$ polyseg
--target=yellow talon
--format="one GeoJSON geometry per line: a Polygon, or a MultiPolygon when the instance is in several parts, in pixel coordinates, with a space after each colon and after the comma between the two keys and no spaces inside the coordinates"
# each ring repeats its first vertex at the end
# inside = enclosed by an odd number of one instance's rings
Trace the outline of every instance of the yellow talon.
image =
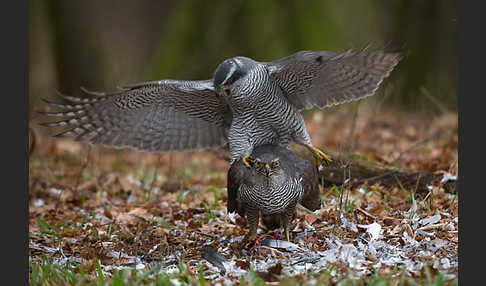
{"type": "Polygon", "coordinates": [[[321,160],[321,164],[323,160],[324,161],[326,165],[327,165],[332,162],[332,161],[331,157],[320,150],[318,149],[316,149],[321,160]]]}
{"type": "Polygon", "coordinates": [[[251,160],[250,157],[246,156],[242,158],[242,161],[245,166],[249,168],[252,162],[252,158],[251,160]]]}
{"type": "Polygon", "coordinates": [[[322,151],[316,148],[306,144],[304,146],[310,150],[313,154],[316,159],[316,164],[318,168],[322,163],[325,163],[327,165],[332,162],[332,160],[330,156],[326,154],[322,151]]]}
{"type": "Polygon", "coordinates": [[[290,238],[288,229],[285,230],[286,239],[289,243],[290,242],[290,238]]]}

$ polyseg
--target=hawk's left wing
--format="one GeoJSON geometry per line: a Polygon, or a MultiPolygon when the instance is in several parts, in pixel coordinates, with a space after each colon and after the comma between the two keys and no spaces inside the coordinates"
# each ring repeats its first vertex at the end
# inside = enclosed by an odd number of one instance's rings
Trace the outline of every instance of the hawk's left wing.
{"type": "Polygon", "coordinates": [[[342,53],[323,51],[300,51],[284,58],[272,62],[264,63],[267,67],[270,76],[280,87],[291,104],[300,109],[309,109],[314,106],[325,107],[359,99],[373,95],[384,78],[388,76],[402,57],[397,53],[388,53],[381,51],[369,51],[365,50],[358,52],[349,50],[342,53]]]}

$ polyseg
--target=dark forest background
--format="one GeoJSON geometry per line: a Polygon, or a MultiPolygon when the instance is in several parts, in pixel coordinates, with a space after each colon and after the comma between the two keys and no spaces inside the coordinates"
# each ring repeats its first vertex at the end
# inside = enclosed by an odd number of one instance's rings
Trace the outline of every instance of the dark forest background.
{"type": "Polygon", "coordinates": [[[370,0],[362,1],[271,1],[250,0],[217,1],[167,1],[145,0],[132,1],[98,0],[77,1],[30,1],[29,70],[29,100],[31,119],[41,103],[40,98],[55,98],[55,90],[74,95],[81,95],[80,85],[93,90],[114,91],[118,85],[168,78],[179,79],[209,79],[221,60],[242,54],[260,61],[271,61],[301,50],[320,50],[343,51],[349,48],[360,49],[368,45],[373,48],[404,52],[405,57],[377,93],[388,95],[382,98],[386,104],[408,111],[435,112],[443,108],[457,110],[457,1],[443,0],[411,1],[370,0]]]}

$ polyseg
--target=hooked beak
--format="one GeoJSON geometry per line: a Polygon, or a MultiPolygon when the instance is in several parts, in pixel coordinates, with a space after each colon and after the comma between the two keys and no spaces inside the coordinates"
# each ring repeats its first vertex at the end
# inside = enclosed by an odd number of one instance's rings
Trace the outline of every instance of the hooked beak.
{"type": "Polygon", "coordinates": [[[265,173],[267,177],[270,175],[271,171],[270,165],[269,164],[265,164],[265,173]]]}

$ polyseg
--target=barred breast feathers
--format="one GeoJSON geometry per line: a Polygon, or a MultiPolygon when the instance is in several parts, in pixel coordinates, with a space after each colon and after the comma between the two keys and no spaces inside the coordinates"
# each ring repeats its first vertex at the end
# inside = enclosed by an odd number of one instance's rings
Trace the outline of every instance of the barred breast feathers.
{"type": "Polygon", "coordinates": [[[296,178],[285,179],[284,183],[274,183],[267,187],[262,184],[251,186],[244,184],[240,185],[239,200],[248,204],[256,207],[264,213],[278,213],[283,211],[293,202],[298,202],[303,194],[303,188],[297,180],[296,178]]]}

